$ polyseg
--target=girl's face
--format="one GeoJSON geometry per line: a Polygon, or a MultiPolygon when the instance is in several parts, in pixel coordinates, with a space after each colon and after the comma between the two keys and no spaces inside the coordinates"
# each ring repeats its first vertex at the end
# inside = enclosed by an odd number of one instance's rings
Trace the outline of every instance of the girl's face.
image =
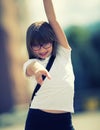
{"type": "Polygon", "coordinates": [[[53,48],[52,43],[45,43],[47,44],[39,45],[34,45],[32,46],[32,50],[36,56],[42,59],[44,59],[51,55],[52,51],[53,48]]]}

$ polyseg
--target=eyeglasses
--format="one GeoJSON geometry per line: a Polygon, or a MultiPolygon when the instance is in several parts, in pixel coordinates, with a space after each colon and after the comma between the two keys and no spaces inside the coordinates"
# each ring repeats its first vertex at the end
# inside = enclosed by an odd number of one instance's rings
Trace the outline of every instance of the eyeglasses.
{"type": "Polygon", "coordinates": [[[42,47],[45,49],[47,49],[51,47],[52,45],[52,43],[45,43],[47,44],[39,45],[34,45],[36,46],[33,45],[32,47],[33,51],[39,51],[41,48],[42,47]]]}

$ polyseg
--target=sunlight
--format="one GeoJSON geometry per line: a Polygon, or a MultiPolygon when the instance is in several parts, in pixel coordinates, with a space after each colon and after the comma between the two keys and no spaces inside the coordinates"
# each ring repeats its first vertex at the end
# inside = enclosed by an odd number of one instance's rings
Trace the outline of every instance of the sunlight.
{"type": "MultiPolygon", "coordinates": [[[[100,5],[100,1],[98,0],[91,0],[93,1],[89,0],[85,1],[83,0],[79,1],[81,0],[75,0],[73,3],[73,0],[62,0],[58,2],[58,0],[54,0],[53,2],[54,4],[56,15],[58,20],[59,20],[63,27],[66,26],[68,26],[72,24],[80,24],[78,25],[90,23],[100,19],[99,9],[100,5]]],[[[36,1],[30,0],[30,2],[27,0],[27,4],[29,12],[30,19],[29,21],[30,23],[34,21],[45,20],[46,20],[46,17],[43,10],[44,9],[43,6],[42,0],[38,1],[36,1]]]]}

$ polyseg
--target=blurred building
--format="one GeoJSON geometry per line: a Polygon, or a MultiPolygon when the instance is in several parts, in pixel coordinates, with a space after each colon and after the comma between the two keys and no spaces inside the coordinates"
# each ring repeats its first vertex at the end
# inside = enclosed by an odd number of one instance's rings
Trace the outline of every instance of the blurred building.
{"type": "Polygon", "coordinates": [[[12,110],[12,108],[16,105],[21,105],[27,103],[29,99],[29,92],[27,87],[27,82],[24,77],[23,72],[23,64],[25,61],[27,57],[27,53],[25,51],[25,30],[27,23],[27,12],[25,6],[25,1],[23,0],[19,1],[13,0],[9,0],[9,4],[6,0],[0,0],[0,42],[1,47],[0,50],[0,65],[2,65],[0,68],[0,113],[6,112],[12,110]]]}

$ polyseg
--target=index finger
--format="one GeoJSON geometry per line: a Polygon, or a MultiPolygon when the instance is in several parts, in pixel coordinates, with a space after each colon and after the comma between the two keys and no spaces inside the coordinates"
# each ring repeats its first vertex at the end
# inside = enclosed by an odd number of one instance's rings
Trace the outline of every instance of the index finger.
{"type": "Polygon", "coordinates": [[[48,71],[43,71],[43,75],[47,77],[49,79],[51,79],[51,76],[48,71]]]}

